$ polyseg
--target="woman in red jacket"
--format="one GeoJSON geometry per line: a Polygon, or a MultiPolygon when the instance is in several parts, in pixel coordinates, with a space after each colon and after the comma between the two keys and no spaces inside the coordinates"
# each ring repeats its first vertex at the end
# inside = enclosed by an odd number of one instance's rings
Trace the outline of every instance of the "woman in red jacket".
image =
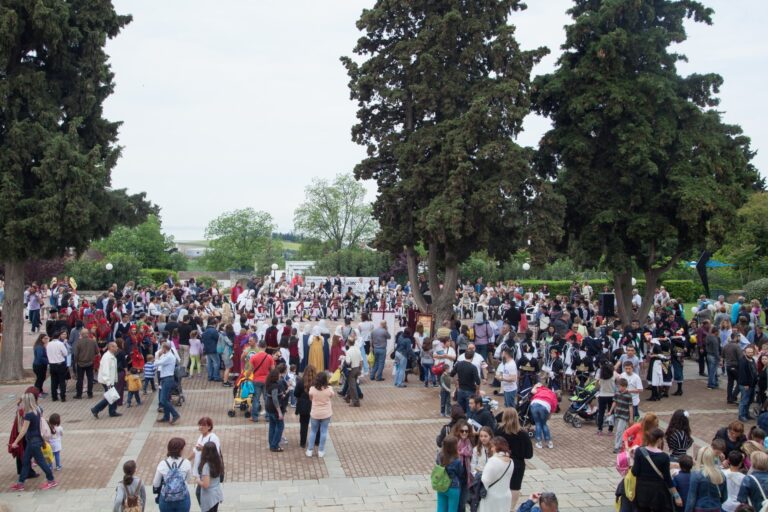
{"type": "Polygon", "coordinates": [[[558,403],[557,395],[549,388],[541,384],[536,384],[532,390],[532,398],[529,411],[535,425],[536,448],[542,448],[542,438],[547,444],[548,448],[553,448],[550,431],[547,424],[550,414],[556,411],[558,403]]]}

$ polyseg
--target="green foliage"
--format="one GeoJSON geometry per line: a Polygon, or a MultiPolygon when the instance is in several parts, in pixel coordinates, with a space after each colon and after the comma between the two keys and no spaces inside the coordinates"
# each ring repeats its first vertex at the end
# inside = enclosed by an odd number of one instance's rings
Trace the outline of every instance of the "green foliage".
{"type": "Polygon", "coordinates": [[[685,280],[663,279],[661,283],[667,290],[672,298],[681,299],[684,301],[695,301],[703,291],[703,287],[699,281],[685,280]]]}
{"type": "Polygon", "coordinates": [[[108,235],[114,225],[140,223],[152,208],[141,194],[129,196],[125,190],[111,189],[111,173],[121,153],[117,141],[119,123],[103,118],[102,104],[113,91],[113,77],[104,48],[107,38],[114,38],[132,18],[117,15],[111,2],[3,0],[0,12],[0,172],[0,260],[22,261],[32,258],[58,258],[66,249],[85,250],[93,240],[108,235]]]}
{"type": "MultiPolygon", "coordinates": [[[[514,37],[514,27],[507,23],[510,12],[525,8],[518,0],[485,0],[472,2],[417,0],[378,0],[371,9],[364,10],[356,26],[364,33],[353,51],[364,60],[342,59],[350,78],[351,97],[358,102],[358,124],[352,128],[353,141],[365,147],[368,155],[354,169],[356,179],[374,179],[379,187],[372,214],[381,227],[376,239],[377,246],[395,254],[423,243],[437,267],[456,266],[481,246],[494,255],[508,254],[510,246],[520,243],[524,226],[535,227],[540,217],[557,211],[557,201],[551,200],[548,208],[530,209],[532,201],[545,198],[546,186],[534,176],[531,167],[532,151],[514,143],[529,110],[530,72],[547,50],[522,51],[514,37]]],[[[558,234],[558,224],[552,224],[548,230],[541,230],[540,238],[558,234]]]]}
{"type": "Polygon", "coordinates": [[[736,210],[744,202],[749,191],[762,183],[750,161],[754,154],[740,128],[724,124],[715,108],[722,78],[716,74],[678,76],[675,63],[685,57],[667,50],[686,39],[684,19],[711,24],[712,10],[690,0],[639,0],[607,2],[577,1],[570,11],[575,23],[566,28],[566,42],[555,72],[535,79],[535,110],[553,120],[553,127],[542,139],[538,162],[557,178],[557,189],[567,200],[565,222],[568,244],[580,264],[594,265],[600,262],[609,271],[626,275],[635,265],[645,272],[659,273],[690,251],[718,243],[732,226],[736,210]]]}
{"type": "Polygon", "coordinates": [[[203,258],[204,264],[209,271],[224,271],[232,269],[255,269],[262,273],[269,272],[272,263],[282,264],[282,244],[280,240],[273,239],[272,233],[276,227],[270,214],[266,212],[256,211],[252,207],[225,213],[210,222],[205,231],[205,237],[209,242],[209,248],[203,258]]]}
{"type": "Polygon", "coordinates": [[[334,275],[339,274],[347,276],[379,276],[385,273],[389,269],[391,262],[391,258],[387,253],[365,249],[350,247],[338,251],[328,252],[316,261],[311,273],[318,275],[334,275]]]}
{"type": "Polygon", "coordinates": [[[332,183],[316,177],[305,190],[305,202],[298,206],[294,213],[294,224],[296,232],[305,236],[319,239],[328,243],[333,250],[338,251],[345,247],[356,246],[370,241],[376,230],[375,223],[371,215],[371,205],[365,201],[366,190],[364,186],[356,182],[351,175],[338,174],[332,183]]]}
{"type": "Polygon", "coordinates": [[[196,283],[200,286],[204,288],[210,288],[213,284],[218,282],[216,278],[208,275],[204,275],[195,279],[196,283]]]}
{"type": "Polygon", "coordinates": [[[175,246],[173,236],[163,234],[160,218],[156,215],[149,215],[146,221],[134,227],[128,227],[120,226],[114,229],[109,236],[93,244],[93,248],[104,254],[122,253],[131,255],[141,262],[142,266],[148,268],[172,268],[176,270],[182,270],[186,265],[186,259],[183,254],[175,253],[171,254],[167,252],[175,246]]]}
{"type": "Polygon", "coordinates": [[[173,278],[174,282],[178,282],[178,272],[170,269],[156,268],[143,268],[140,272],[140,281],[143,283],[148,281],[154,285],[159,285],[166,281],[166,280],[170,274],[173,278]]]}
{"type": "Polygon", "coordinates": [[[737,221],[733,224],[716,256],[736,265],[742,282],[751,280],[768,274],[768,210],[768,192],[756,192],[751,195],[748,200],[737,212],[737,221]]]}
{"type": "Polygon", "coordinates": [[[768,278],[763,278],[747,283],[744,288],[746,300],[751,300],[756,299],[762,301],[768,297],[768,278]]]}
{"type": "Polygon", "coordinates": [[[307,261],[316,261],[323,257],[329,250],[328,246],[320,240],[316,238],[309,238],[304,240],[297,252],[295,259],[307,261]]]}
{"type": "Polygon", "coordinates": [[[136,280],[140,275],[141,264],[138,259],[131,255],[117,253],[106,256],[100,260],[91,259],[85,256],[78,259],[69,261],[65,266],[65,274],[74,277],[78,284],[79,289],[86,290],[103,290],[115,283],[121,286],[130,280],[136,280]],[[106,270],[106,263],[112,263],[114,269],[106,270]]]}

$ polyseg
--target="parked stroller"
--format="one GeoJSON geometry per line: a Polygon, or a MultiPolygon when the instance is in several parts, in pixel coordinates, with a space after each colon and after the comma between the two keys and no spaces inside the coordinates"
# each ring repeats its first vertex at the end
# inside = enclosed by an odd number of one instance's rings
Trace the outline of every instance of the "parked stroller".
{"type": "Polygon", "coordinates": [[[596,418],[597,410],[592,404],[599,390],[597,381],[593,379],[586,382],[583,387],[577,386],[574,394],[569,398],[570,402],[570,406],[563,416],[563,420],[576,428],[581,428],[584,421],[591,421],[596,418]]]}
{"type": "Polygon", "coordinates": [[[518,417],[521,428],[527,431],[530,438],[534,437],[534,428],[535,426],[530,413],[531,392],[532,388],[529,387],[518,391],[517,403],[516,408],[518,412],[518,417]]]}
{"type": "Polygon", "coordinates": [[[233,403],[231,408],[227,413],[229,417],[235,417],[237,410],[243,411],[245,418],[250,418],[252,409],[252,402],[255,391],[251,376],[251,372],[244,372],[236,381],[233,390],[233,403]]]}
{"type": "Polygon", "coordinates": [[[186,368],[179,363],[177,363],[174,372],[174,384],[171,390],[170,398],[175,407],[179,407],[183,405],[185,401],[185,397],[183,391],[183,380],[187,375],[186,368]]]}

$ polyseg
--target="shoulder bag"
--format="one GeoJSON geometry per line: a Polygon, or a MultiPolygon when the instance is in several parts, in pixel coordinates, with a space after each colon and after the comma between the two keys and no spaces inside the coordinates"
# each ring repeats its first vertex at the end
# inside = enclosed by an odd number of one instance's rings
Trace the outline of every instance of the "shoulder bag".
{"type": "Polygon", "coordinates": [[[753,474],[748,476],[753,479],[759,490],[761,494],[763,500],[762,505],[758,512],[768,512],[768,499],[759,481],[753,474]]]}
{"type": "Polygon", "coordinates": [[[500,477],[486,488],[481,480],[480,482],[478,492],[479,497],[481,500],[486,498],[488,490],[491,488],[503,478],[511,466],[513,462],[510,460],[507,467],[500,477]]]}

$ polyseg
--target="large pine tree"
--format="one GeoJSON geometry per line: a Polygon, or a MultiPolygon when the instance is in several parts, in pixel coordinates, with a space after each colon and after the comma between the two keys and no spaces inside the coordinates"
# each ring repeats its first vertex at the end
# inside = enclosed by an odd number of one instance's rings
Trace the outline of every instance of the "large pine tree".
{"type": "MultiPolygon", "coordinates": [[[[490,253],[506,258],[511,247],[522,239],[523,227],[538,220],[527,215],[531,202],[544,196],[536,192],[545,189],[531,170],[531,150],[517,145],[515,139],[530,108],[530,69],[547,50],[522,51],[514,37],[514,27],[507,22],[511,12],[525,7],[518,0],[378,0],[373,8],[364,10],[357,26],[364,33],[354,50],[363,60],[343,59],[350,77],[351,98],[358,102],[358,124],[352,128],[353,141],[367,148],[367,157],[354,168],[357,179],[376,179],[379,191],[372,211],[381,228],[376,243],[396,254],[406,250],[410,282],[417,282],[417,246],[426,249],[429,286],[438,323],[450,314],[458,275],[458,265],[474,251],[487,248],[490,253]]],[[[415,300],[421,310],[427,309],[425,299],[414,285],[415,300]]]]}
{"type": "Polygon", "coordinates": [[[630,319],[633,263],[643,271],[647,286],[639,316],[644,319],[653,301],[653,292],[661,274],[694,250],[712,246],[722,239],[736,211],[753,188],[759,185],[759,175],[750,163],[753,154],[739,126],[724,125],[717,110],[716,94],[723,81],[717,74],[679,76],[675,64],[685,57],[671,51],[669,46],[686,40],[685,19],[711,24],[713,11],[698,2],[687,0],[577,0],[569,12],[575,22],[566,27],[566,41],[555,71],[534,81],[536,110],[552,119],[553,127],[541,140],[541,161],[548,161],[557,178],[557,188],[567,201],[565,224],[568,246],[582,263],[601,263],[613,273],[620,315],[625,322],[630,319]]]}
{"type": "Polygon", "coordinates": [[[0,361],[0,380],[15,380],[22,377],[24,262],[29,259],[59,256],[69,249],[84,250],[93,239],[107,235],[115,224],[133,224],[143,220],[150,209],[142,194],[130,196],[124,191],[110,189],[110,175],[120,153],[117,141],[119,124],[103,118],[102,103],[113,92],[113,78],[104,49],[107,39],[115,37],[131,17],[117,15],[109,0],[3,0],[0,4],[0,199],[0,258],[5,264],[4,336],[0,361]]]}

